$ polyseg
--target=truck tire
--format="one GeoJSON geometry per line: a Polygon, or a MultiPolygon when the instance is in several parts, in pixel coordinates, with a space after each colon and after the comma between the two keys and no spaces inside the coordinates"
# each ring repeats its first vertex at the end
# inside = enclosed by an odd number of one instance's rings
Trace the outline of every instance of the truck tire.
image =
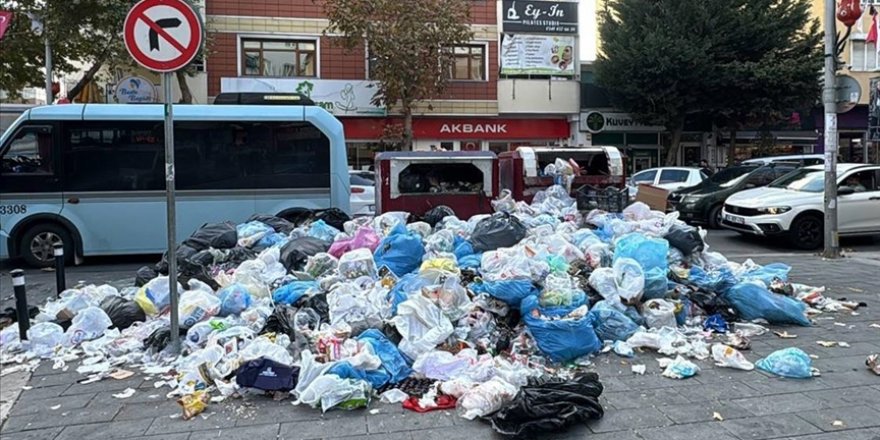
{"type": "Polygon", "coordinates": [[[65,263],[70,265],[74,260],[74,243],[69,231],[58,223],[44,222],[29,227],[21,236],[19,247],[20,255],[28,265],[41,268],[54,266],[54,244],[63,243],[65,263]]]}

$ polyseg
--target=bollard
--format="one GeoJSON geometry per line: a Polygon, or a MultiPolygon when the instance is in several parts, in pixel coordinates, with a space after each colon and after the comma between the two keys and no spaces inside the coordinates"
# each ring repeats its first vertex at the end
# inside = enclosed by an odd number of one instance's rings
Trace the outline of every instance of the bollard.
{"type": "Polygon", "coordinates": [[[60,297],[61,294],[66,288],[64,257],[63,243],[58,243],[54,245],[55,268],[56,278],[56,287],[57,297],[60,297]]]}
{"type": "Polygon", "coordinates": [[[29,328],[29,317],[25,284],[24,271],[20,269],[15,269],[10,272],[12,280],[16,305],[16,311],[21,341],[27,340],[27,332],[29,328]]]}

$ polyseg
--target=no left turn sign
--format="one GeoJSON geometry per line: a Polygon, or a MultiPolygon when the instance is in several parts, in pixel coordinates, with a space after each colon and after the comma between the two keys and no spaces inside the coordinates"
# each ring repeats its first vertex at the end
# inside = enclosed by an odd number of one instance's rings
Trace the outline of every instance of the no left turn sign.
{"type": "Polygon", "coordinates": [[[196,57],[202,44],[203,32],[200,17],[189,4],[181,0],[142,0],[129,11],[124,24],[124,39],[127,50],[134,59],[145,68],[159,72],[171,72],[184,68],[196,57]]]}

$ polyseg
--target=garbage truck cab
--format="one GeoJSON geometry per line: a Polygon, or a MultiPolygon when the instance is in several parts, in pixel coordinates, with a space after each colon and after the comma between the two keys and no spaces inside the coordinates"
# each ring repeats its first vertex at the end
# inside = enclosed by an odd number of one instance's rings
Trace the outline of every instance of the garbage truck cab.
{"type": "Polygon", "coordinates": [[[530,202],[536,193],[553,185],[555,177],[545,174],[548,165],[555,164],[558,158],[571,166],[574,171],[574,178],[571,187],[573,192],[586,185],[598,188],[614,187],[624,189],[626,182],[625,170],[621,153],[617,148],[609,146],[600,146],[572,148],[546,146],[548,147],[520,147],[515,151],[503,153],[499,156],[500,184],[501,189],[510,190],[514,199],[530,202]]]}
{"type": "Polygon", "coordinates": [[[417,216],[422,216],[434,207],[444,205],[453,209],[458,217],[465,219],[474,215],[492,212],[491,201],[499,196],[498,180],[499,176],[497,156],[493,152],[449,151],[437,152],[384,152],[376,155],[377,184],[376,193],[376,214],[397,211],[405,211],[417,216]]]}

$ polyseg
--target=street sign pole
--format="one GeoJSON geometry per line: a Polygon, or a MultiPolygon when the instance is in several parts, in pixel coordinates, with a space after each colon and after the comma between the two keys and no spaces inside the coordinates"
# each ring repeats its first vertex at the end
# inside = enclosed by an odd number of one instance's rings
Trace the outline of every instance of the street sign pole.
{"type": "Polygon", "coordinates": [[[195,58],[201,48],[203,37],[203,27],[199,14],[185,0],[141,0],[133,6],[127,15],[123,27],[123,36],[126,48],[134,60],[147,69],[163,73],[162,78],[164,94],[165,181],[166,187],[167,237],[167,250],[170,302],[171,347],[175,354],[180,352],[178,304],[176,244],[175,163],[174,155],[173,90],[174,72],[184,68],[195,58]]]}
{"type": "Polygon", "coordinates": [[[836,79],[836,12],[834,0],[825,0],[825,49],[824,72],[824,87],[823,96],[825,117],[824,126],[824,173],[824,258],[839,258],[839,253],[837,204],[837,178],[836,167],[838,147],[837,112],[835,91],[836,79]]]}
{"type": "Polygon", "coordinates": [[[173,106],[173,92],[172,87],[173,73],[166,71],[163,75],[164,101],[164,123],[166,192],[167,229],[168,261],[170,297],[171,345],[174,353],[180,353],[178,305],[177,277],[176,238],[176,209],[174,151],[173,106]]]}

